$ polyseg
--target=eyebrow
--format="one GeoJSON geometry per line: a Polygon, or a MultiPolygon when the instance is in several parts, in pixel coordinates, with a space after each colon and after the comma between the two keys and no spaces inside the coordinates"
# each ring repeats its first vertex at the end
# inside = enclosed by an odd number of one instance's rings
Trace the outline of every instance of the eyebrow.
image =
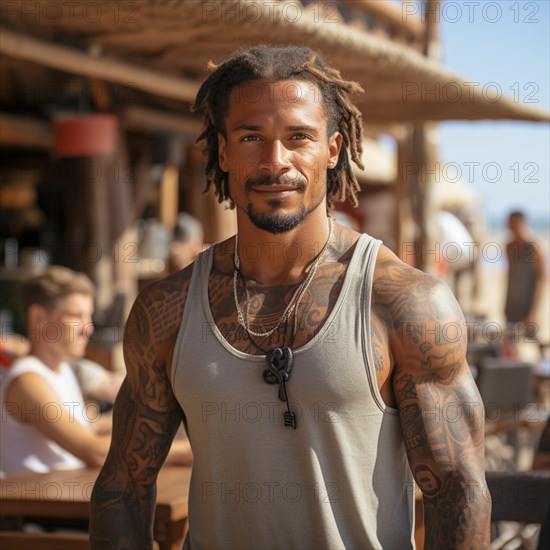
{"type": "MultiPolygon", "coordinates": [[[[285,127],[285,130],[290,131],[302,131],[315,132],[319,129],[317,127],[308,125],[294,125],[285,127]]],[[[231,130],[235,132],[240,131],[261,131],[263,127],[259,125],[240,124],[231,130]]]]}

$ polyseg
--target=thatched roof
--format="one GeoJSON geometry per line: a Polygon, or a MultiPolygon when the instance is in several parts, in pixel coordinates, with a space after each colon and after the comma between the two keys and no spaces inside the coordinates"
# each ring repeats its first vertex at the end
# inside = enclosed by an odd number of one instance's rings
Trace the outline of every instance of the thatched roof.
{"type": "Polygon", "coordinates": [[[367,123],[461,119],[513,119],[539,121],[549,120],[549,113],[517,103],[506,97],[496,98],[498,90],[465,84],[468,80],[449,71],[411,49],[349,26],[302,5],[297,1],[233,0],[135,0],[131,2],[95,1],[54,2],[41,0],[42,11],[35,15],[14,3],[3,14],[4,29],[0,38],[1,53],[6,57],[72,73],[132,86],[155,96],[191,103],[199,82],[206,76],[205,68],[208,60],[220,61],[239,46],[250,44],[303,44],[317,49],[348,78],[356,80],[365,88],[366,94],[355,99],[367,123]]]}

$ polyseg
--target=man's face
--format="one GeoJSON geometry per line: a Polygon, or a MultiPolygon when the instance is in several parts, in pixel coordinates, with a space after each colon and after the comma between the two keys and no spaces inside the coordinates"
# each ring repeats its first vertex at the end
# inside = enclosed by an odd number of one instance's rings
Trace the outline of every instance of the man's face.
{"type": "Polygon", "coordinates": [[[230,95],[227,116],[225,122],[227,138],[218,133],[219,147],[219,162],[222,170],[228,173],[229,193],[238,210],[246,214],[256,226],[272,233],[280,233],[290,231],[305,219],[308,214],[319,207],[326,209],[326,181],[327,165],[336,165],[342,142],[342,136],[337,132],[327,137],[327,123],[320,91],[315,84],[305,81],[273,81],[266,80],[248,82],[236,87],[230,95]]]}
{"type": "Polygon", "coordinates": [[[38,310],[35,314],[40,330],[37,336],[50,350],[62,359],[68,359],[82,357],[85,352],[89,339],[93,331],[92,315],[94,310],[92,296],[80,293],[74,293],[60,299],[52,310],[48,311],[38,306],[38,310]]]}
{"type": "Polygon", "coordinates": [[[525,222],[523,218],[519,216],[511,216],[508,222],[508,226],[510,230],[514,235],[518,235],[524,230],[525,226],[525,222]]]}

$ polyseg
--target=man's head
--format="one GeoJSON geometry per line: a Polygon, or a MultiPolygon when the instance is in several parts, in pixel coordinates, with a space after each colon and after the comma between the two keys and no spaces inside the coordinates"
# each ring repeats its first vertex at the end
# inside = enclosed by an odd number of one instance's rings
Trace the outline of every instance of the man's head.
{"type": "Polygon", "coordinates": [[[23,286],[23,299],[31,344],[35,349],[48,350],[47,353],[57,356],[62,360],[83,355],[93,329],[92,318],[95,287],[87,275],[59,266],[51,266],[39,274],[28,279],[23,286]]]}
{"type": "Polygon", "coordinates": [[[168,267],[170,273],[186,267],[195,260],[196,256],[201,252],[204,240],[204,234],[201,222],[193,216],[185,212],[179,214],[177,222],[174,230],[173,239],[169,246],[168,267]]]}
{"type": "Polygon", "coordinates": [[[356,205],[359,185],[351,168],[350,159],[362,168],[362,121],[361,114],[349,99],[349,94],[363,91],[357,83],[343,80],[338,71],[328,66],[319,54],[306,47],[287,46],[283,47],[268,47],[263,45],[240,49],[219,66],[210,65],[213,71],[200,88],[193,109],[205,108],[205,127],[197,141],[204,142],[207,155],[206,176],[207,182],[206,191],[213,186],[219,201],[229,200],[232,207],[236,205],[229,189],[229,172],[219,165],[219,143],[228,139],[226,123],[230,108],[236,97],[235,90],[239,90],[238,97],[252,103],[261,97],[261,82],[288,82],[289,90],[297,87],[290,85],[296,81],[304,83],[307,90],[312,90],[324,114],[323,127],[324,140],[328,140],[336,133],[341,134],[342,150],[333,166],[324,166],[319,168],[326,183],[326,197],[328,209],[332,207],[334,202],[349,199],[356,205]]]}
{"type": "Polygon", "coordinates": [[[508,219],[508,227],[515,236],[522,236],[525,232],[527,225],[527,219],[524,211],[513,211],[509,214],[508,219]]]}

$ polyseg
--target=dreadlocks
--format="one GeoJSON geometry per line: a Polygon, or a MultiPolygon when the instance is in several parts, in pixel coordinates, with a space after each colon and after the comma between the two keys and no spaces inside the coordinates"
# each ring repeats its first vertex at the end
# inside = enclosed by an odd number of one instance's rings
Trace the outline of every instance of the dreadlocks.
{"type": "Polygon", "coordinates": [[[257,80],[303,80],[315,83],[320,89],[328,122],[327,127],[328,137],[338,130],[343,136],[342,152],[335,167],[327,170],[327,207],[331,209],[336,201],[345,201],[348,197],[355,207],[358,203],[357,196],[360,186],[352,170],[349,156],[362,170],[362,115],[349,99],[349,94],[364,91],[357,82],[342,80],[340,73],[328,65],[318,53],[306,47],[289,46],[283,47],[270,47],[262,45],[240,49],[220,65],[208,64],[212,72],[199,89],[192,111],[205,107],[204,128],[196,142],[204,142],[207,156],[205,193],[213,186],[219,202],[229,200],[231,207],[235,207],[228,193],[228,174],[220,169],[218,161],[218,132],[226,136],[225,121],[231,91],[242,83],[257,80]]]}

